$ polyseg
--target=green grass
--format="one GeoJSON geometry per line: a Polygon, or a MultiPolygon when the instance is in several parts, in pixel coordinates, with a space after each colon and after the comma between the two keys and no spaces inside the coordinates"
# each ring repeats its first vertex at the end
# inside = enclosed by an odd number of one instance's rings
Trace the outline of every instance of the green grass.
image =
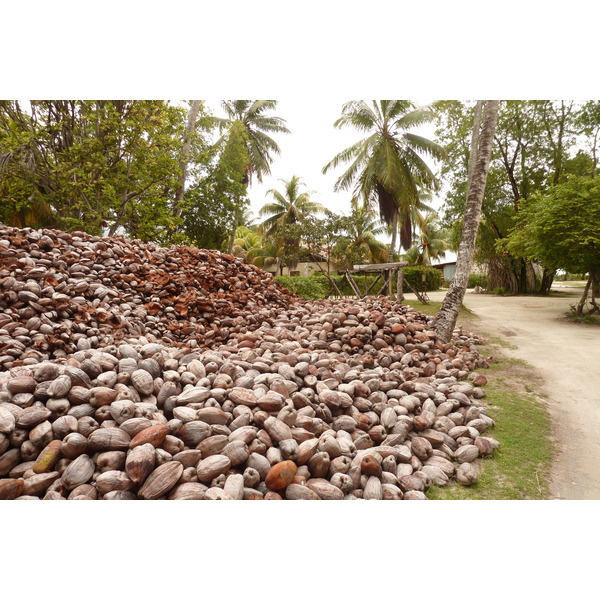
{"type": "Polygon", "coordinates": [[[515,350],[519,347],[509,342],[503,338],[495,336],[487,336],[486,339],[488,344],[499,346],[506,349],[515,350]]]}
{"type": "MultiPolygon", "coordinates": [[[[497,424],[485,433],[500,442],[500,448],[490,457],[481,458],[476,460],[480,472],[479,481],[468,488],[453,481],[444,487],[432,486],[427,493],[428,498],[445,500],[460,499],[510,500],[515,499],[545,499],[549,497],[549,481],[553,452],[550,418],[536,391],[541,383],[526,362],[500,356],[498,361],[492,364],[489,369],[481,370],[488,380],[486,401],[489,406],[488,414],[497,424]]],[[[492,346],[481,347],[481,353],[487,356],[492,346]]]]}
{"type": "MultiPolygon", "coordinates": [[[[485,433],[500,442],[500,448],[490,457],[479,458],[476,462],[480,472],[478,483],[467,488],[453,481],[444,487],[432,486],[427,493],[429,499],[484,499],[488,500],[531,499],[544,499],[549,497],[549,482],[553,453],[550,418],[539,392],[541,382],[532,367],[522,360],[507,357],[502,354],[502,348],[517,349],[515,345],[500,337],[494,336],[484,331],[482,335],[486,338],[486,344],[478,348],[481,355],[495,357],[490,362],[490,368],[478,371],[488,378],[485,401],[488,405],[488,414],[497,424],[485,433]]],[[[463,306],[459,315],[459,323],[464,329],[478,333],[482,323],[472,312],[463,306]]],[[[423,305],[417,300],[406,300],[405,303],[429,315],[436,315],[442,302],[432,302],[428,305],[423,305]]]]}
{"type": "Polygon", "coordinates": [[[578,315],[574,312],[569,312],[565,314],[568,320],[574,323],[583,323],[598,326],[600,326],[600,317],[593,315],[588,315],[584,314],[582,315],[578,315]]]}
{"type": "MultiPolygon", "coordinates": [[[[441,307],[442,301],[429,301],[429,304],[423,305],[419,300],[415,299],[406,299],[402,301],[402,303],[410,306],[420,311],[427,315],[433,316],[436,315],[441,307]]],[[[473,314],[471,310],[467,308],[463,305],[460,310],[459,316],[463,317],[467,315],[473,314]]]]}

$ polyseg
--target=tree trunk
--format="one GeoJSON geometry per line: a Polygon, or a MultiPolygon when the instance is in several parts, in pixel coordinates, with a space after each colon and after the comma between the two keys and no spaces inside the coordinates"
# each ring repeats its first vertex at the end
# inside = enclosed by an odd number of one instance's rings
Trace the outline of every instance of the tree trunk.
{"type": "Polygon", "coordinates": [[[403,287],[404,277],[403,269],[400,267],[397,271],[397,302],[401,302],[404,301],[403,287]]]}
{"type": "Polygon", "coordinates": [[[470,188],[473,170],[475,163],[481,128],[481,123],[484,101],[478,100],[475,107],[473,130],[472,131],[470,151],[467,174],[467,195],[470,188]]]}
{"type": "Polygon", "coordinates": [[[519,261],[520,265],[518,279],[518,294],[526,294],[528,290],[527,285],[527,260],[521,257],[519,261]]]}
{"type": "Polygon", "coordinates": [[[183,202],[188,165],[191,146],[191,134],[194,132],[201,103],[201,100],[193,100],[189,111],[185,137],[180,157],[180,162],[179,164],[181,173],[175,195],[174,216],[180,218],[183,208],[183,202]]]}
{"type": "Polygon", "coordinates": [[[544,268],[540,288],[540,293],[545,296],[549,295],[551,287],[554,277],[556,273],[556,269],[550,269],[544,268]]]}
{"type": "Polygon", "coordinates": [[[586,301],[592,282],[592,273],[590,272],[587,282],[582,295],[578,304],[576,308],[576,313],[579,317],[582,315],[586,301]]]}
{"type": "Polygon", "coordinates": [[[462,235],[457,257],[456,271],[447,294],[435,319],[433,327],[442,341],[446,343],[450,341],[463,300],[471,269],[477,233],[481,215],[481,209],[489,167],[499,107],[499,101],[489,99],[486,103],[482,127],[471,179],[469,187],[462,235]]]}
{"type": "Polygon", "coordinates": [[[588,312],[588,314],[592,314],[596,312],[600,312],[600,307],[596,301],[597,292],[599,284],[599,274],[597,269],[591,269],[589,275],[590,284],[591,300],[590,299],[591,308],[588,312]]]}
{"type": "Polygon", "coordinates": [[[390,247],[388,255],[388,262],[393,262],[394,253],[397,239],[398,221],[398,214],[397,211],[394,215],[392,223],[392,238],[390,243],[390,247]]]}

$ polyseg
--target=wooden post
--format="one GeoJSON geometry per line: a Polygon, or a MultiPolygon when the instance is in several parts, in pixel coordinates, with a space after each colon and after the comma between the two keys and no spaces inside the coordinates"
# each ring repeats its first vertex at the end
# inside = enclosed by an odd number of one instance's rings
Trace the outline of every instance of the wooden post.
{"type": "Polygon", "coordinates": [[[400,266],[397,270],[397,301],[400,302],[404,301],[403,286],[403,270],[400,266]]]}
{"type": "Polygon", "coordinates": [[[348,270],[345,271],[345,276],[352,289],[359,300],[363,297],[357,285],[352,276],[348,270]]]}
{"type": "Polygon", "coordinates": [[[368,296],[370,291],[374,288],[375,284],[378,282],[382,275],[381,273],[378,273],[377,276],[370,285],[365,292],[364,296],[368,296]]]}
{"type": "Polygon", "coordinates": [[[387,297],[391,300],[393,296],[393,279],[392,274],[393,276],[393,270],[387,270],[386,272],[386,276],[388,279],[388,292],[387,297]]]}

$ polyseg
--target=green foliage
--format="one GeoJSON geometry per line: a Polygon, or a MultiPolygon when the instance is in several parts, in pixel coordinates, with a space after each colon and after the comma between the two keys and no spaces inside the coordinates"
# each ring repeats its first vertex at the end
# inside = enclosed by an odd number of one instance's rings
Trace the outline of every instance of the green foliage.
{"type": "MultiPolygon", "coordinates": [[[[107,227],[110,234],[123,230],[132,237],[160,242],[170,240],[180,221],[174,215],[172,206],[180,172],[179,159],[185,133],[185,110],[162,101],[31,101],[28,110],[23,109],[18,101],[0,101],[0,189],[2,196],[0,213],[6,220],[26,224],[50,224],[65,230],[81,229],[93,234],[100,234],[107,227]]],[[[206,145],[203,136],[199,133],[193,137],[190,158],[195,165],[202,163],[206,155],[206,145]]]]}
{"type": "Polygon", "coordinates": [[[281,283],[286,288],[291,291],[308,300],[325,298],[329,287],[329,283],[324,277],[318,278],[296,276],[292,277],[276,276],[275,279],[281,283]]]}
{"type": "MultiPolygon", "coordinates": [[[[439,289],[441,282],[442,272],[437,269],[425,267],[406,267],[403,269],[405,279],[403,288],[404,294],[412,292],[406,282],[407,280],[417,291],[433,291],[439,289]]],[[[377,275],[369,274],[359,274],[353,276],[360,290],[364,292],[370,288],[369,295],[377,295],[382,291],[383,281],[380,277],[378,282],[373,286],[372,285],[377,279],[377,275]]],[[[355,295],[352,288],[343,275],[332,275],[331,278],[333,279],[343,295],[347,296],[351,296],[355,295]]],[[[330,284],[322,273],[313,273],[313,275],[306,277],[293,277],[295,281],[300,279],[315,280],[322,280],[326,290],[329,290],[330,284]]],[[[395,294],[397,290],[397,281],[394,278],[392,289],[395,294]]],[[[387,287],[382,293],[387,294],[387,287]]]]}
{"type": "Polygon", "coordinates": [[[416,265],[429,266],[432,259],[443,259],[449,247],[449,231],[444,228],[440,228],[439,219],[436,213],[430,213],[424,219],[422,223],[419,227],[421,230],[417,238],[416,244],[411,247],[406,253],[406,258],[410,264],[416,265]]]}
{"type": "Polygon", "coordinates": [[[417,108],[412,102],[405,100],[352,101],[343,105],[341,118],[335,122],[334,127],[350,126],[368,136],[338,154],[323,169],[323,173],[344,163],[351,164],[336,182],[335,191],[353,189],[353,196],[362,198],[365,202],[377,207],[385,224],[399,224],[401,241],[404,248],[408,249],[412,241],[412,226],[415,220],[415,209],[419,201],[419,188],[435,189],[439,186],[433,173],[423,159],[423,155],[442,160],[445,156],[443,149],[436,143],[410,132],[411,128],[435,119],[435,114],[431,111],[417,108]]]}
{"type": "MultiPolygon", "coordinates": [[[[440,269],[436,269],[431,267],[412,266],[408,266],[403,269],[405,278],[413,287],[419,291],[433,291],[439,289],[441,284],[443,273],[440,269]]],[[[405,284],[404,289],[405,292],[409,292],[410,290],[405,284]]]]}
{"type": "MultiPolygon", "coordinates": [[[[232,189],[240,185],[226,178],[216,169],[208,176],[190,187],[185,193],[186,208],[183,213],[184,231],[189,240],[200,248],[226,250],[232,224],[239,213],[240,207],[239,195],[232,189]]],[[[244,198],[242,206],[247,203],[248,199],[244,198]]]]}
{"type": "Polygon", "coordinates": [[[253,176],[261,183],[263,175],[270,175],[270,165],[273,159],[273,154],[279,154],[280,150],[277,144],[268,134],[277,133],[289,133],[284,120],[265,113],[276,108],[277,101],[271,100],[231,100],[221,103],[227,114],[227,119],[216,119],[217,124],[226,134],[221,138],[220,143],[229,142],[233,132],[243,132],[243,138],[238,137],[237,142],[242,142],[247,153],[247,160],[241,182],[245,184],[250,184],[253,176]]]}
{"type": "Polygon", "coordinates": [[[232,224],[240,222],[249,203],[246,184],[242,182],[249,157],[245,143],[247,132],[235,121],[229,129],[229,135],[219,156],[213,155],[213,164],[208,173],[189,188],[185,194],[185,208],[183,212],[184,230],[189,239],[199,247],[226,251],[229,237],[232,231],[232,224]]]}
{"type": "Polygon", "coordinates": [[[332,250],[332,254],[340,268],[351,268],[354,264],[377,263],[386,262],[388,254],[387,246],[375,237],[384,232],[384,228],[376,223],[375,212],[369,207],[364,205],[360,206],[354,199],[351,204],[352,211],[350,216],[343,218],[343,222],[340,222],[342,233],[338,238],[332,250]]]}
{"type": "MultiPolygon", "coordinates": [[[[578,135],[586,137],[593,134],[591,127],[586,130],[579,117],[576,103],[566,101],[512,101],[501,102],[493,153],[487,180],[475,256],[476,262],[487,263],[491,287],[502,286],[514,293],[532,291],[530,272],[524,260],[508,252],[506,247],[498,247],[497,241],[505,238],[514,227],[520,208],[534,192],[544,191],[565,180],[569,173],[588,169],[591,158],[582,156],[570,158],[578,135]]],[[[466,196],[467,169],[470,146],[470,133],[473,123],[473,104],[454,101],[436,103],[440,116],[437,133],[450,158],[442,167],[442,176],[448,185],[444,223],[452,229],[452,247],[459,241],[466,196]]]]}
{"type": "Polygon", "coordinates": [[[546,267],[561,269],[572,272],[596,272],[600,270],[600,179],[573,177],[545,192],[536,194],[524,205],[515,227],[508,238],[507,247],[512,252],[540,262],[546,267]]]}
{"type": "Polygon", "coordinates": [[[577,323],[582,323],[596,326],[600,326],[600,318],[589,314],[583,314],[578,312],[576,305],[571,305],[571,311],[564,314],[570,322],[577,323]]]}
{"type": "Polygon", "coordinates": [[[278,250],[277,256],[280,270],[287,266],[292,271],[300,260],[305,260],[310,257],[310,250],[307,246],[305,238],[309,237],[310,226],[305,226],[315,214],[321,212],[325,209],[319,204],[311,200],[309,191],[301,191],[303,184],[298,176],[292,176],[291,180],[281,180],[284,185],[284,193],[272,188],[266,193],[272,197],[273,201],[264,205],[259,211],[259,215],[269,217],[257,227],[265,240],[273,244],[278,250]]]}
{"type": "Polygon", "coordinates": [[[299,177],[294,175],[290,180],[280,180],[284,185],[284,192],[274,189],[267,190],[267,194],[273,198],[273,202],[265,204],[259,211],[259,216],[269,216],[259,227],[266,237],[277,236],[284,226],[296,223],[313,214],[322,212],[323,208],[319,203],[313,202],[310,198],[311,191],[301,191],[301,187],[305,186],[299,177]]]}
{"type": "Polygon", "coordinates": [[[486,274],[477,274],[472,273],[469,276],[467,287],[469,288],[473,288],[478,286],[482,288],[487,288],[488,278],[486,274]]]}

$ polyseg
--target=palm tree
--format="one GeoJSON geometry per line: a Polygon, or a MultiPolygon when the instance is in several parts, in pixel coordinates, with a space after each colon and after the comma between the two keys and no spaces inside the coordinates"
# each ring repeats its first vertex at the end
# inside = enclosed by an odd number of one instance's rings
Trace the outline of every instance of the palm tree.
{"type": "Polygon", "coordinates": [[[324,209],[322,205],[310,199],[310,191],[301,192],[300,188],[305,185],[298,176],[294,176],[289,180],[281,180],[284,185],[284,193],[274,189],[268,190],[267,194],[273,197],[273,202],[265,204],[259,211],[260,216],[269,216],[259,227],[265,237],[271,237],[276,234],[277,230],[300,221],[303,217],[322,212],[324,209]]]}
{"type": "Polygon", "coordinates": [[[233,249],[232,250],[232,254],[237,257],[244,259],[246,259],[248,251],[261,248],[263,243],[262,236],[257,232],[245,226],[241,226],[236,229],[233,249]]]}
{"type": "Polygon", "coordinates": [[[283,250],[281,243],[277,243],[273,241],[263,241],[261,245],[262,246],[249,249],[246,254],[246,261],[249,263],[264,269],[277,264],[280,271],[280,275],[282,274],[283,266],[281,262],[281,257],[283,250]]]}
{"type": "Polygon", "coordinates": [[[413,251],[414,257],[414,265],[431,266],[431,259],[443,258],[449,247],[447,230],[439,228],[439,220],[436,214],[431,213],[426,216],[416,245],[411,248],[409,252],[413,251]]]}
{"type": "Polygon", "coordinates": [[[376,213],[368,206],[359,206],[355,198],[351,203],[352,211],[346,230],[346,235],[340,238],[334,248],[335,254],[349,264],[360,263],[367,261],[374,263],[380,263],[385,262],[388,252],[386,245],[375,237],[385,232],[385,227],[376,224],[376,213]]]}
{"type": "MultiPolygon", "coordinates": [[[[221,131],[229,131],[235,123],[242,124],[243,137],[248,155],[248,160],[241,180],[242,184],[250,184],[254,175],[260,184],[264,175],[270,175],[270,166],[273,159],[272,154],[280,154],[280,149],[277,143],[267,134],[278,133],[290,133],[285,124],[285,120],[265,113],[276,108],[277,100],[229,100],[222,102],[222,106],[227,114],[227,119],[215,119],[221,131]]],[[[225,134],[218,143],[222,143],[228,138],[225,134]]]]}
{"type": "Polygon", "coordinates": [[[366,101],[352,101],[343,105],[341,118],[333,124],[337,129],[348,124],[368,136],[339,153],[323,169],[323,174],[342,163],[351,163],[347,170],[340,176],[335,185],[335,191],[346,190],[355,185],[354,193],[363,197],[365,201],[376,205],[384,222],[392,227],[392,243],[390,247],[390,261],[396,244],[396,234],[399,225],[402,247],[408,249],[412,242],[413,208],[419,203],[419,189],[438,189],[438,183],[433,173],[420,155],[424,154],[440,160],[446,156],[443,148],[434,142],[408,131],[414,127],[433,120],[436,114],[431,111],[419,108],[409,100],[372,100],[369,105],[366,101]]]}
{"type": "MultiPolygon", "coordinates": [[[[476,124],[473,129],[471,152],[475,157],[468,178],[469,182],[462,235],[457,255],[456,270],[449,289],[434,320],[433,328],[438,334],[439,339],[445,343],[450,341],[464,297],[469,276],[475,247],[475,243],[481,215],[481,210],[492,151],[492,147],[499,109],[499,101],[489,100],[485,104],[483,122],[480,133],[476,124]]],[[[478,101],[480,108],[484,101],[478,101]]]]}
{"type": "MultiPolygon", "coordinates": [[[[241,159],[244,163],[237,166],[239,181],[244,187],[250,184],[254,175],[260,184],[264,175],[270,175],[270,166],[273,159],[273,154],[280,154],[280,149],[277,143],[267,134],[274,133],[290,133],[280,117],[264,114],[268,111],[276,108],[277,100],[228,100],[221,103],[227,115],[226,119],[217,118],[216,122],[221,132],[227,131],[216,144],[224,148],[224,152],[237,157],[237,164],[241,159]]],[[[230,238],[228,251],[232,252],[234,242],[235,230],[242,222],[239,214],[234,223],[230,238]]]]}

